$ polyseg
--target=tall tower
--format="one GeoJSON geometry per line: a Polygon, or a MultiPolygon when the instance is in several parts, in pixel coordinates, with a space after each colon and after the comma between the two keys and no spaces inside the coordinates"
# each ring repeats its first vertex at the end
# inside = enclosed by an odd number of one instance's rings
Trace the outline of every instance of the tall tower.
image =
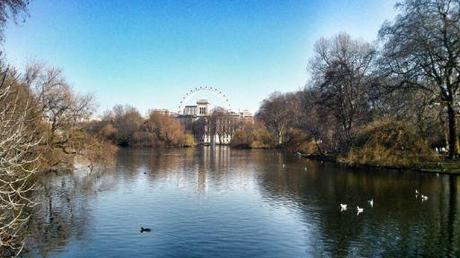
{"type": "Polygon", "coordinates": [[[197,101],[197,115],[200,116],[207,116],[209,111],[209,102],[205,99],[201,99],[197,101]]]}

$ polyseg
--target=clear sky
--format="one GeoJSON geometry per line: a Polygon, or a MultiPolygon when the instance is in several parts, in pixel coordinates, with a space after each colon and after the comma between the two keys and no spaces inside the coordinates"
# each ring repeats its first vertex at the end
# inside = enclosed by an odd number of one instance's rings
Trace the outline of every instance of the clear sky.
{"type": "Polygon", "coordinates": [[[5,33],[4,52],[9,62],[19,67],[34,59],[63,69],[67,79],[75,90],[81,93],[92,93],[96,97],[99,113],[117,104],[132,104],[145,114],[149,108],[165,108],[176,110],[182,96],[190,89],[205,85],[213,86],[225,92],[234,108],[256,111],[261,101],[273,91],[293,91],[303,87],[308,77],[306,67],[311,56],[314,42],[322,36],[329,36],[345,31],[357,38],[373,41],[381,24],[394,16],[393,0],[220,0],[163,0],[113,0],[109,1],[91,0],[66,1],[56,0],[32,0],[29,10],[30,17],[22,24],[9,23],[5,33]]]}

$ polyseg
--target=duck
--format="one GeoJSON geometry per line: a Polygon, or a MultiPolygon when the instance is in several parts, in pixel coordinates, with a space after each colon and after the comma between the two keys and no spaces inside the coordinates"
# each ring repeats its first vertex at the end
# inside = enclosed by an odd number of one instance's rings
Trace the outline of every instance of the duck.
{"type": "Polygon", "coordinates": [[[364,208],[359,208],[361,207],[357,206],[357,215],[361,214],[364,210],[364,208]]]}
{"type": "Polygon", "coordinates": [[[422,201],[424,201],[428,200],[428,196],[422,194],[421,197],[422,201]]]}
{"type": "Polygon", "coordinates": [[[374,200],[372,199],[368,201],[371,207],[375,206],[374,205],[374,200]]]}
{"type": "Polygon", "coordinates": [[[346,211],[347,209],[347,204],[340,204],[340,209],[341,213],[342,211],[346,211]]]}
{"type": "Polygon", "coordinates": [[[147,232],[151,232],[151,229],[149,228],[145,228],[141,226],[140,233],[147,232]]]}

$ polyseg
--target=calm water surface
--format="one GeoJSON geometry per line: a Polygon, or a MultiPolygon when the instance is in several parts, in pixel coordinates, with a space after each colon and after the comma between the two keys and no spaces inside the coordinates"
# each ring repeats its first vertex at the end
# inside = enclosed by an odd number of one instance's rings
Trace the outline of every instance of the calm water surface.
{"type": "Polygon", "coordinates": [[[137,150],[120,150],[115,168],[91,173],[79,169],[71,174],[57,174],[48,179],[39,195],[42,205],[33,215],[25,256],[30,257],[254,257],[383,256],[460,256],[460,179],[453,176],[369,169],[361,170],[341,168],[333,164],[323,164],[272,151],[235,150],[227,148],[203,148],[199,149],[137,150]],[[430,198],[425,203],[415,197],[415,188],[430,198]],[[339,203],[347,203],[350,209],[340,213],[339,203]],[[152,228],[152,232],[139,233],[140,226],[152,228]],[[356,205],[364,208],[364,213],[356,215],[356,205]],[[375,203],[373,208],[366,202],[372,197],[375,203]]]}

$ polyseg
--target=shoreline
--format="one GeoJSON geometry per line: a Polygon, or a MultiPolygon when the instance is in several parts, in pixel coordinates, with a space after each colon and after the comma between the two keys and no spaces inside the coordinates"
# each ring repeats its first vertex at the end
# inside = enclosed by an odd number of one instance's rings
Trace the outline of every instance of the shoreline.
{"type": "Polygon", "coordinates": [[[445,164],[444,165],[455,163],[459,166],[459,168],[449,170],[449,169],[434,168],[424,167],[419,168],[413,167],[408,167],[386,166],[382,166],[366,164],[361,164],[351,165],[339,160],[336,157],[332,156],[323,155],[305,154],[297,152],[298,156],[306,159],[327,162],[335,163],[339,165],[351,168],[372,168],[383,169],[400,170],[413,171],[425,173],[436,174],[440,174],[453,175],[460,176],[460,165],[460,161],[455,162],[449,161],[451,162],[442,161],[444,162],[439,162],[438,161],[439,165],[445,164]]]}
{"type": "MultiPolygon", "coordinates": [[[[305,159],[318,161],[323,162],[327,162],[334,163],[338,165],[343,166],[350,168],[368,168],[385,169],[405,171],[412,171],[430,174],[438,174],[455,175],[460,176],[460,161],[444,161],[438,162],[435,166],[443,166],[455,165],[455,168],[450,169],[448,168],[441,168],[431,167],[427,166],[418,168],[414,167],[383,166],[366,164],[358,164],[352,165],[342,161],[335,156],[331,155],[307,154],[302,153],[298,152],[290,152],[296,155],[305,159]]],[[[143,146],[124,146],[119,149],[168,149],[172,148],[183,149],[190,149],[204,147],[213,147],[209,145],[201,145],[199,144],[194,146],[163,146],[159,147],[143,146]]],[[[233,149],[245,149],[249,150],[264,149],[271,149],[280,151],[287,152],[287,151],[281,148],[247,148],[237,147],[226,144],[224,145],[216,145],[216,147],[227,147],[233,149]]]]}

